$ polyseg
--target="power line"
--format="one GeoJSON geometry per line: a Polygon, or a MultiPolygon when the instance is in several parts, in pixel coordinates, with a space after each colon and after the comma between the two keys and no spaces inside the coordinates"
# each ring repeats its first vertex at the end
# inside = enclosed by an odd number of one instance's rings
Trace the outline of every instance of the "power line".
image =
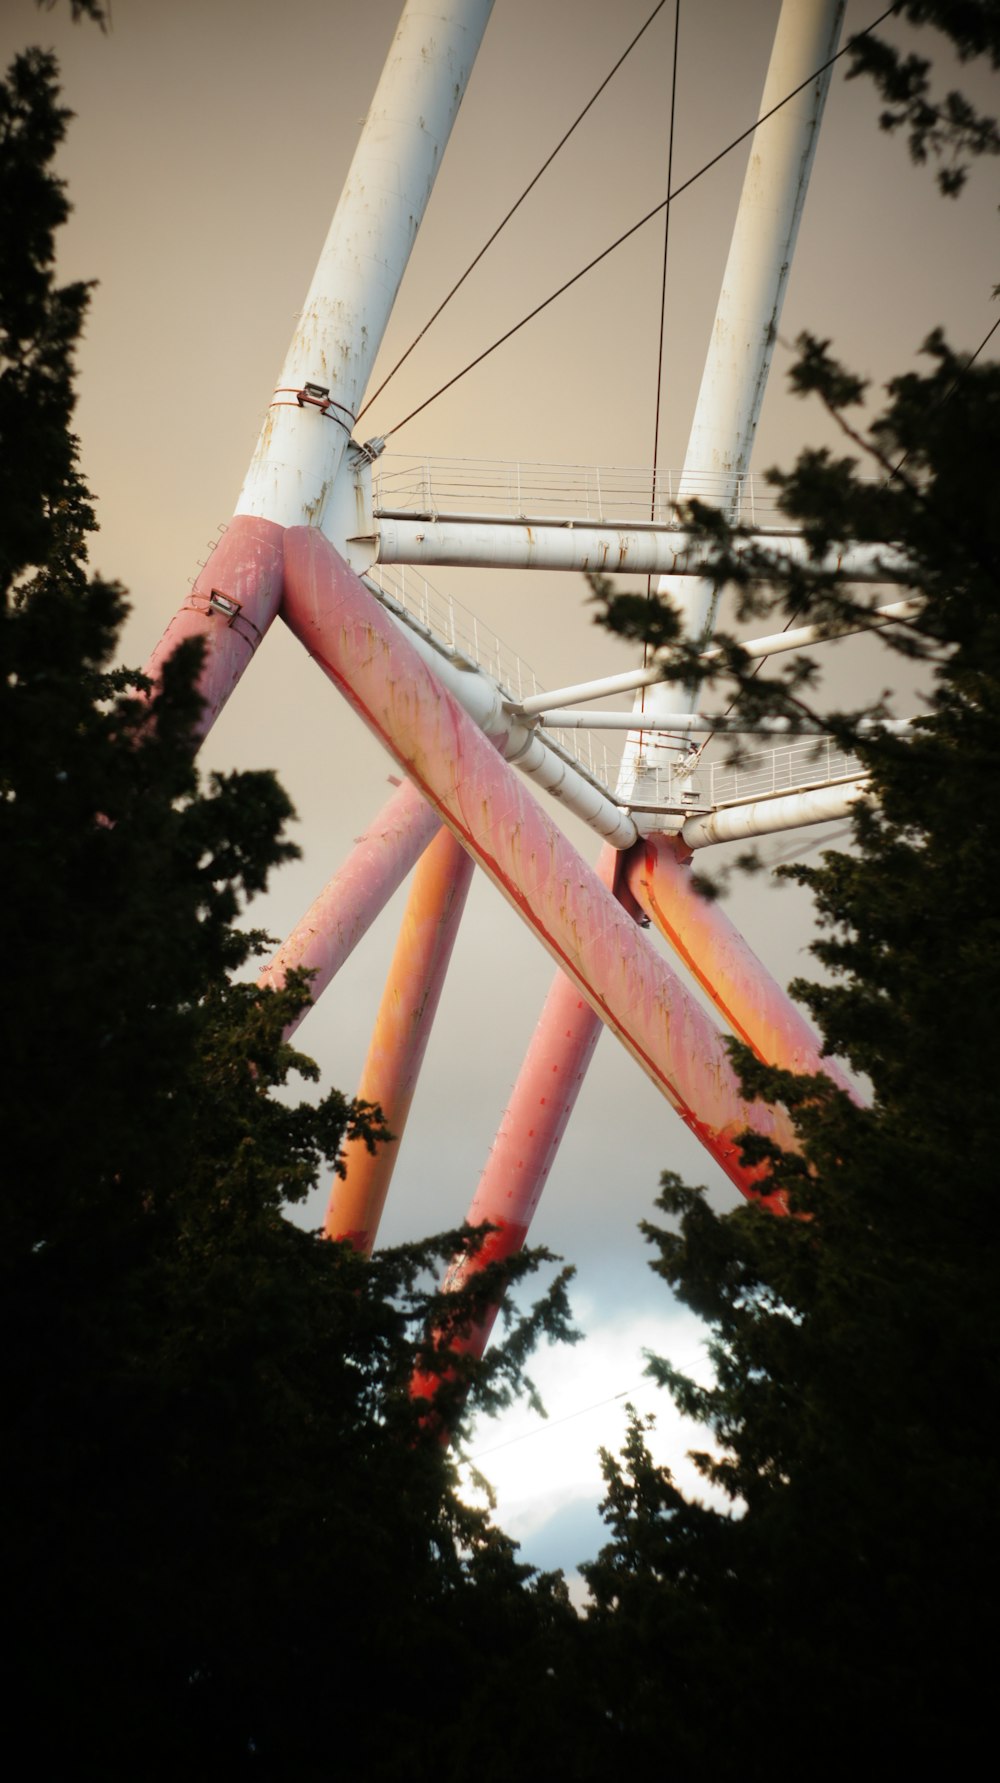
{"type": "Polygon", "coordinates": [[[555,1419],[547,1419],[534,1426],[484,1450],[469,1458],[474,1465],[480,1460],[503,1449],[547,1432],[596,1410],[625,1399],[651,1385],[656,1385],[650,1377],[634,1386],[555,1419]]]}
{"type": "Polygon", "coordinates": [[[359,412],[358,420],[378,397],[455,295],[526,199],[598,99],[665,4],[667,0],[658,0],[658,3],[605,78],[529,183],[422,328],[359,412]]]}
{"type": "Polygon", "coordinates": [[[775,105],[735,138],[684,182],[534,308],[384,434],[386,439],[400,430],[528,324],[706,174],[736,148],[749,138],[765,123],[849,51],[858,38],[868,35],[897,9],[894,4],[888,8],[775,105]]]}

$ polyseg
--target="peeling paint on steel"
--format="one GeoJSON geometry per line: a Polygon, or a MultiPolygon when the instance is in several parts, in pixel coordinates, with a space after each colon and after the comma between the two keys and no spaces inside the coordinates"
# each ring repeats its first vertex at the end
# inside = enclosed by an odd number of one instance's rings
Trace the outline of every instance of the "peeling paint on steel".
{"type": "Polygon", "coordinates": [[[181,643],[196,637],[204,645],[204,661],[197,685],[205,705],[194,732],[199,739],[209,731],[278,611],[282,590],[283,529],[268,520],[250,516],[236,516],[220,538],[188,595],[143,670],[156,688],[161,681],[164,666],[181,643]],[[210,606],[212,592],[217,590],[239,607],[239,623],[235,624],[210,606]]]}
{"type": "Polygon", "coordinates": [[[357,413],[494,0],[438,0],[433,37],[427,37],[424,7],[411,1],[405,7],[276,387],[276,401],[266,416],[236,511],[262,515],[281,524],[320,524],[327,492],[334,482],[348,438],[342,425],[329,417],[280,400],[280,393],[314,382],[329,390],[331,402],[352,418],[357,413]]]}

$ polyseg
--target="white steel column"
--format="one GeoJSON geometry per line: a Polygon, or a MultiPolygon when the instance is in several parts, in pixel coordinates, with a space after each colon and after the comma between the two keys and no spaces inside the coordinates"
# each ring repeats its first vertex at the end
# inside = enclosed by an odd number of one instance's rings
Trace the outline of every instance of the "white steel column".
{"type": "MultiPolygon", "coordinates": [[[[698,478],[708,473],[710,488],[727,478],[733,491],[748,468],[830,76],[829,69],[780,110],[754,135],[679,490],[682,501],[698,494],[698,478]]],[[[761,106],[763,116],[835,53],[846,0],[783,0],[761,106]]],[[[714,621],[716,592],[711,581],[657,580],[656,595],[680,609],[686,637],[703,642],[714,621]]],[[[618,791],[628,797],[641,771],[647,747],[638,736],[629,740],[623,759],[618,791]]],[[[640,710],[656,709],[658,700],[677,705],[677,689],[653,689],[636,700],[640,710]]]]}
{"type": "Polygon", "coordinates": [[[262,516],[283,525],[320,524],[476,54],[492,9],[493,0],[407,0],[267,415],[238,503],[236,513],[262,516]]]}

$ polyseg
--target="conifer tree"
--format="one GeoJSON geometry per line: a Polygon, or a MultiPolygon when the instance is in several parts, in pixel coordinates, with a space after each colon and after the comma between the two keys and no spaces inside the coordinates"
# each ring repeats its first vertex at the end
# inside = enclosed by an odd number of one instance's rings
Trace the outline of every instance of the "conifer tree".
{"type": "MultiPolygon", "coordinates": [[[[537,1694],[543,1655],[571,1613],[557,1581],[531,1583],[507,1539],[458,1499],[454,1464],[409,1399],[413,1367],[445,1369],[444,1340],[538,1259],[490,1270],[445,1309],[430,1285],[442,1257],[475,1238],[454,1234],[365,1261],[285,1218],[351,1134],[379,1140],[379,1115],[332,1092],[296,1105],[275,1092],[316,1070],[282,1035],[309,992],[300,978],[276,994],[237,979],[261,939],[236,921],[272,869],[290,856],[288,799],[269,773],[197,776],[192,749],[197,651],[178,652],[151,702],[134,674],[112,668],[125,595],[86,566],[94,517],[72,437],[73,357],[89,290],[55,279],[55,233],[69,206],[50,162],[66,126],[52,58],[34,50],[18,58],[0,85],[0,836],[4,866],[4,1172],[0,1288],[4,1369],[3,1523],[9,1745],[30,1754],[32,1771],[140,1777],[194,1774],[436,1776],[474,1706],[478,1664],[511,1668],[537,1694]],[[427,1707],[448,1677],[452,1714],[428,1724],[427,1707]]],[[[451,1423],[517,1389],[535,1335],[567,1328],[563,1278],[487,1363],[452,1366],[446,1408],[451,1423]]]]}

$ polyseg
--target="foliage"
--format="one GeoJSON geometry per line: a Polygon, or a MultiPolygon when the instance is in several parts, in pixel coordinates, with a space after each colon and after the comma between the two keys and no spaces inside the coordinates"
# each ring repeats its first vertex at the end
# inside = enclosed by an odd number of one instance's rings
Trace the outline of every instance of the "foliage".
{"type": "MultiPolygon", "coordinates": [[[[850,43],[850,77],[871,77],[886,107],[879,118],[883,128],[891,131],[906,128],[911,158],[920,165],[932,158],[937,164],[937,182],[944,195],[956,196],[966,181],[971,157],[1000,154],[1000,132],[995,119],[978,112],[963,94],[953,90],[938,98],[931,91],[932,62],[912,52],[906,53],[874,33],[856,36],[850,43]]],[[[961,62],[985,55],[994,69],[1000,67],[1000,9],[995,0],[904,0],[893,10],[913,26],[933,26],[947,37],[961,62]]]]}
{"type": "MultiPolygon", "coordinates": [[[[644,1227],[660,1274],[710,1326],[715,1384],[705,1389],[657,1358],[650,1369],[708,1434],[701,1472],[731,1500],[728,1512],[686,1501],[651,1457],[637,1420],[622,1458],[606,1457],[608,1545],[585,1571],[595,1600],[592,1633],[608,1703],[620,1720],[625,1761],[636,1763],[709,1727],[713,1776],[781,1774],[815,1750],[827,1763],[968,1763],[987,1737],[995,1579],[994,1514],[1000,1475],[991,1411],[1000,1341],[995,1288],[1000,1257],[992,1205],[995,1140],[990,1087],[999,1069],[1000,939],[996,902],[1000,841],[992,813],[1000,766],[1000,527],[993,473],[1000,442],[1000,367],[958,352],[936,331],[924,345],[924,367],[891,381],[881,414],[863,424],[864,382],[835,362],[828,343],[802,337],[793,386],[822,403],[841,428],[845,450],[804,452],[791,474],[773,476],[785,512],[806,532],[814,561],[796,569],[699,509],[689,517],[714,549],[714,576],[732,591],[738,620],[817,621],[835,630],[864,625],[868,602],[822,569],[822,555],[856,540],[901,547],[910,561],[917,608],[910,622],[879,634],[887,651],[915,663],[926,691],[908,737],[879,728],[880,713],[822,711],[813,661],[772,659],[758,674],[732,635],[711,670],[677,640],[671,613],[654,618],[670,676],[723,686],[739,711],[819,721],[862,758],[874,797],[855,812],[853,847],[786,871],[814,893],[824,981],[792,986],[817,1019],[827,1050],[844,1055],[870,1089],[861,1108],[825,1080],[768,1070],[734,1044],[746,1093],[787,1103],[802,1146],[794,1156],[748,1140],[747,1156],[771,1158],[771,1184],[786,1189],[795,1217],[780,1220],[758,1205],[716,1217],[699,1192],[666,1176],[658,1204],[668,1222],[644,1227]]],[[[643,602],[608,598],[605,617],[627,635],[643,635],[643,602]]]]}
{"type": "MultiPolygon", "coordinates": [[[[283,1039],[288,1020],[309,996],[302,978],[275,994],[234,978],[260,948],[260,936],[235,922],[272,870],[295,851],[283,834],[292,809],[270,774],[215,775],[203,787],[191,761],[197,654],[178,652],[154,698],[136,676],[110,668],[124,609],[122,589],[88,575],[85,542],[95,523],[72,436],[73,352],[88,298],[85,286],[56,284],[53,239],[68,202],[49,165],[66,125],[51,57],[29,51],[0,84],[0,574],[5,599],[0,632],[0,829],[7,956],[3,1005],[5,1192],[0,1205],[4,1388],[5,1566],[12,1738],[41,1768],[174,1778],[188,1767],[224,1774],[327,1776],[332,1758],[347,1774],[445,1776],[444,1729],[427,1725],[427,1710],[448,1678],[455,1749],[478,1727],[478,1665],[506,1675],[527,1702],[553,1695],[544,1653],[572,1615],[559,1580],[531,1580],[506,1539],[456,1497],[454,1464],[408,1392],[415,1365],[441,1372],[448,1359],[427,1333],[467,1329],[505,1280],[531,1273],[538,1254],[486,1274],[444,1305],[430,1284],[442,1257],[481,1239],[457,1233],[365,1261],[284,1218],[349,1136],[380,1137],[379,1113],[332,1092],[298,1106],[281,1091],[316,1069],[283,1039]],[[361,1716],[377,1678],[384,1698],[376,1721],[361,1716]]],[[[518,1390],[532,1340],[568,1328],[563,1276],[484,1365],[457,1369],[446,1404],[451,1423],[518,1390]]]]}

